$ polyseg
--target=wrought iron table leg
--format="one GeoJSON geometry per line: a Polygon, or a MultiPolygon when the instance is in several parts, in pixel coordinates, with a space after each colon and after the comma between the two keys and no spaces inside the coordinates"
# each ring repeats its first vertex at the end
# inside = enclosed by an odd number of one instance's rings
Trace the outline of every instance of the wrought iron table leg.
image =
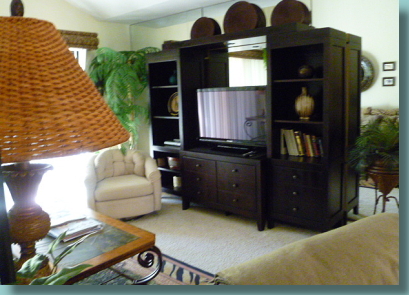
{"type": "Polygon", "coordinates": [[[375,191],[375,200],[374,215],[376,212],[378,203],[381,198],[382,198],[382,211],[380,212],[384,213],[386,209],[386,202],[389,202],[390,199],[394,199],[397,205],[397,206],[399,210],[399,203],[396,197],[392,196],[389,196],[382,194],[378,196],[377,195],[377,188],[375,191]]]}
{"type": "Polygon", "coordinates": [[[133,280],[132,285],[142,285],[146,284],[157,276],[161,270],[163,265],[162,256],[160,249],[155,246],[153,246],[153,247],[146,251],[139,254],[137,258],[138,261],[140,265],[146,268],[152,267],[154,265],[155,261],[155,255],[157,256],[158,262],[156,267],[152,273],[143,278],[135,280],[133,280]]]}

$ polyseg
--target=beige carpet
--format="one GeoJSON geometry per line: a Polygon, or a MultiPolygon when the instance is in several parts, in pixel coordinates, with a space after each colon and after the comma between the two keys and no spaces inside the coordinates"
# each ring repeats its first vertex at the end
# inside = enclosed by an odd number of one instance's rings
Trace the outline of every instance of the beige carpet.
{"type": "MultiPolygon", "coordinates": [[[[177,259],[211,273],[215,273],[223,269],[262,255],[287,244],[316,234],[319,232],[277,223],[275,228],[258,231],[255,220],[233,215],[225,216],[224,212],[210,209],[199,206],[194,206],[187,210],[182,210],[181,198],[165,194],[163,198],[163,205],[161,210],[132,221],[130,223],[156,234],[156,245],[165,253],[177,259]]],[[[374,190],[369,188],[360,188],[361,201],[359,218],[372,214],[374,203],[374,190]]],[[[388,202],[387,207],[387,212],[397,212],[396,203],[388,202]]],[[[394,195],[399,196],[399,190],[394,190],[394,195]]],[[[378,204],[378,213],[381,208],[378,204]]]]}

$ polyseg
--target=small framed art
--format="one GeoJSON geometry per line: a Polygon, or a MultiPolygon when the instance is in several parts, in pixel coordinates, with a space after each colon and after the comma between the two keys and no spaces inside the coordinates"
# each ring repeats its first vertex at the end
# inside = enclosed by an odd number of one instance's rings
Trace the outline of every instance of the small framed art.
{"type": "Polygon", "coordinates": [[[395,86],[395,77],[384,77],[383,80],[383,86],[395,86]]]}
{"type": "Polygon", "coordinates": [[[394,62],[384,62],[383,65],[383,71],[394,71],[396,68],[396,63],[394,62]]]}

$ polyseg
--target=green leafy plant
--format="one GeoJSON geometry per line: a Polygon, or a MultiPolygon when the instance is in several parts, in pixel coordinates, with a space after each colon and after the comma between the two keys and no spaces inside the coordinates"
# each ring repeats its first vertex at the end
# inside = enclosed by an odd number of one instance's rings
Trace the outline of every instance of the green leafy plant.
{"type": "Polygon", "coordinates": [[[130,148],[135,148],[137,144],[139,127],[142,122],[148,120],[149,116],[149,108],[140,104],[140,97],[142,93],[148,85],[148,76],[146,64],[146,54],[161,51],[157,48],[153,47],[148,47],[135,51],[116,51],[106,47],[97,49],[95,58],[91,61],[89,75],[107,102],[122,124],[131,134],[131,139],[127,146],[130,148]]]}
{"type": "Polygon", "coordinates": [[[31,285],[61,285],[68,281],[68,280],[92,265],[82,264],[76,266],[64,268],[58,271],[58,265],[61,261],[61,260],[74,251],[74,249],[84,241],[89,235],[85,236],[73,243],[67,246],[58,256],[54,256],[54,252],[57,246],[66,235],[65,231],[51,243],[46,254],[37,254],[32,258],[26,261],[16,273],[16,283],[19,284],[27,282],[31,285]],[[41,276],[41,270],[48,267],[49,257],[46,255],[50,255],[53,261],[53,266],[48,276],[41,276]]]}
{"type": "Polygon", "coordinates": [[[375,163],[380,163],[385,167],[390,169],[399,167],[399,122],[398,118],[385,117],[381,116],[370,121],[366,124],[362,126],[362,132],[357,138],[353,147],[349,153],[349,163],[355,170],[364,175],[365,175],[368,168],[375,163]]]}

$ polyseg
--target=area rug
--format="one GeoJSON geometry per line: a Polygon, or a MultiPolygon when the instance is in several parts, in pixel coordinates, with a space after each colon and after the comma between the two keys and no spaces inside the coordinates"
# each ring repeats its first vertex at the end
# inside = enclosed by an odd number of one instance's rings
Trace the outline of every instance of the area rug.
{"type": "MultiPolygon", "coordinates": [[[[163,254],[163,265],[160,273],[147,285],[204,285],[213,279],[214,275],[195,267],[163,254]]],[[[132,284],[132,281],[144,277],[152,272],[153,268],[143,268],[137,261],[136,257],[132,257],[117,264],[105,270],[99,272],[75,284],[76,285],[127,285],[132,284]]]]}

